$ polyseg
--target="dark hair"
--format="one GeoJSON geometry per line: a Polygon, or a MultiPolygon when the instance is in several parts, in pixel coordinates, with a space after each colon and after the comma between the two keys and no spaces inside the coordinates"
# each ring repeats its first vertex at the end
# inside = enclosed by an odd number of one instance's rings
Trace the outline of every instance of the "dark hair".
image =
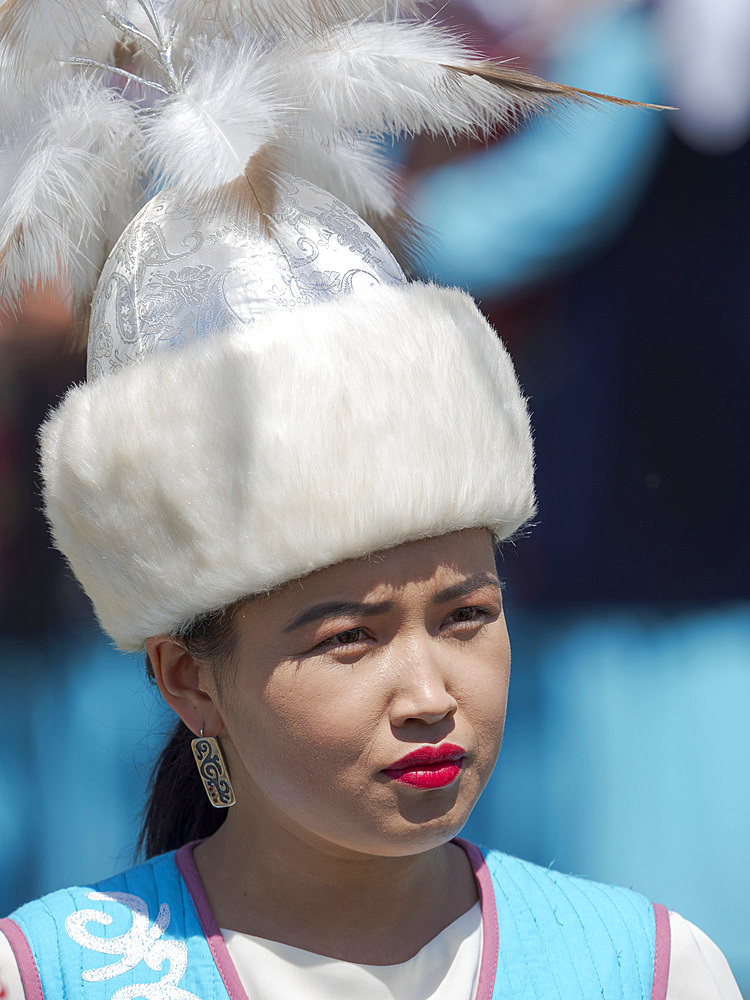
{"type": "MultiPolygon", "coordinates": [[[[136,851],[137,856],[148,858],[177,848],[190,841],[206,837],[215,832],[226,819],[226,810],[213,807],[207,797],[197,770],[191,746],[194,735],[179,718],[155,764],[150,778],[148,799],[144,811],[136,851]]],[[[212,666],[219,691],[228,669],[232,667],[236,646],[236,634],[234,628],[234,611],[237,605],[200,617],[173,636],[194,659],[212,666]]],[[[146,669],[150,682],[154,682],[153,667],[146,653],[146,669]]]]}

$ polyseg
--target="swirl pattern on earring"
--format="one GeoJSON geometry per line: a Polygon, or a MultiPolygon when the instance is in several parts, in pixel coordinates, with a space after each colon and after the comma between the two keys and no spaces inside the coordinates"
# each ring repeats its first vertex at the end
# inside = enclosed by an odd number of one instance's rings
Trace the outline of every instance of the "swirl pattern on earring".
{"type": "Polygon", "coordinates": [[[229,775],[218,743],[215,738],[203,736],[203,728],[201,728],[201,736],[192,740],[191,745],[201,779],[208,798],[212,805],[216,808],[226,808],[236,803],[236,799],[229,775]]]}

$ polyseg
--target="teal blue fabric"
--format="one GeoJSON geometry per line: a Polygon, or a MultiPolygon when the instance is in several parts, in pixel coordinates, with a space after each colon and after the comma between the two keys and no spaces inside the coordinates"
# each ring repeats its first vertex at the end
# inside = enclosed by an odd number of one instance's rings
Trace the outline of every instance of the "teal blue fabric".
{"type": "MultiPolygon", "coordinates": [[[[111,1000],[112,996],[164,1000],[228,1000],[227,990],[216,967],[188,891],[170,853],[99,884],[59,891],[20,908],[12,916],[30,943],[46,1000],[111,1000]]],[[[653,976],[655,923],[652,904],[637,893],[565,875],[489,850],[485,856],[494,887],[498,917],[500,952],[492,1000],[650,1000],[653,976]]]]}
{"type": "Polygon", "coordinates": [[[640,894],[623,888],[612,887],[546,869],[492,850],[483,851],[494,886],[498,916],[500,951],[493,1000],[651,1000],[655,942],[655,918],[652,904],[640,894]]]}
{"type": "Polygon", "coordinates": [[[32,951],[46,1000],[111,1000],[114,996],[155,1000],[228,1000],[228,994],[215,964],[192,901],[171,854],[166,854],[96,885],[61,890],[22,907],[10,916],[24,933],[32,951]],[[99,892],[109,899],[90,898],[99,892]],[[88,945],[79,943],[85,934],[88,945]],[[92,919],[96,910],[99,922],[92,919]]]}

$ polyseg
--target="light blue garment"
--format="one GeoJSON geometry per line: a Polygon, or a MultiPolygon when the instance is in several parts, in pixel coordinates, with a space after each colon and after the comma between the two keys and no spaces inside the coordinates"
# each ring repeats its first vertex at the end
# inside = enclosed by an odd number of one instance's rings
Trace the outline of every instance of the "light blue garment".
{"type": "Polygon", "coordinates": [[[621,888],[607,886],[530,864],[497,851],[488,851],[485,855],[494,886],[498,915],[500,949],[496,980],[492,1000],[588,1000],[649,1000],[652,996],[655,947],[655,920],[653,906],[640,894],[621,888]]]}
{"type": "MultiPolygon", "coordinates": [[[[632,212],[655,165],[667,133],[667,114],[609,106],[556,112],[525,127],[518,136],[421,174],[412,191],[410,210],[435,236],[423,257],[423,270],[442,283],[465,287],[478,297],[502,295],[570,265],[614,235],[632,212]]],[[[614,5],[607,9],[589,9],[574,23],[545,72],[548,77],[575,86],[651,103],[664,101],[659,72],[660,55],[650,9],[614,5]]]]}
{"type": "MultiPolygon", "coordinates": [[[[228,993],[216,967],[191,897],[174,861],[174,854],[164,855],[95,886],[61,890],[21,908],[11,918],[26,938],[33,956],[45,1000],[109,1000],[123,988],[128,996],[153,1000],[228,1000],[228,993]]],[[[25,967],[8,920],[0,925],[14,945],[22,974],[25,967]]]]}
{"type": "MultiPolygon", "coordinates": [[[[170,852],[96,886],[65,889],[20,908],[11,918],[30,944],[44,996],[50,1000],[109,1000],[113,995],[165,1000],[225,1000],[229,995],[204,933],[189,891],[170,852]]],[[[511,858],[494,850],[484,853],[494,889],[499,935],[485,932],[483,949],[493,949],[491,965],[497,967],[491,1000],[651,1000],[654,974],[655,920],[652,905],[637,893],[578,879],[511,858]],[[493,955],[499,938],[499,954],[493,955]]],[[[495,921],[490,897],[482,899],[485,926],[495,921]]],[[[478,1000],[488,1000],[489,986],[478,1000]]],[[[0,928],[8,933],[7,920],[0,928]]],[[[225,976],[235,972],[224,967],[225,976]]]]}

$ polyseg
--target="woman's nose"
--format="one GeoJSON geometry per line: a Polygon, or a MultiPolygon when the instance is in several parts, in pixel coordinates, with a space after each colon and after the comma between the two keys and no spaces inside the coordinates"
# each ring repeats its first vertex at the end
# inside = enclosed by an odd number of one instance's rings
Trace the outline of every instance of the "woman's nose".
{"type": "Polygon", "coordinates": [[[413,721],[430,725],[454,714],[458,706],[448,687],[446,671],[442,668],[439,655],[433,650],[423,646],[417,649],[413,648],[403,655],[396,669],[396,682],[391,703],[391,722],[394,727],[402,727],[413,721]]]}

